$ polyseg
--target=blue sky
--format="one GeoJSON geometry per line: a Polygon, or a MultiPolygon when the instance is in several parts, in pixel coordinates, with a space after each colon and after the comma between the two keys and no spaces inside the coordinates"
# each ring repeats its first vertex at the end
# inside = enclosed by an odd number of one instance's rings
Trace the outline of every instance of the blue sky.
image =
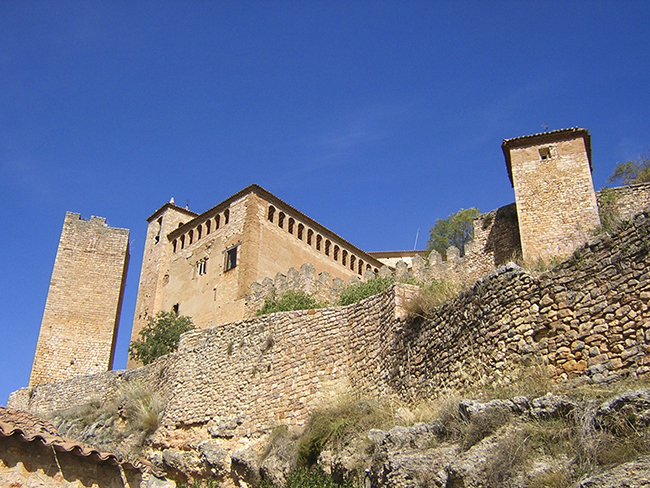
{"type": "Polygon", "coordinates": [[[200,213],[253,182],[260,185],[366,251],[412,249],[419,228],[418,248],[424,247],[430,225],[458,209],[476,206],[485,212],[514,201],[500,147],[501,139],[574,126],[588,128],[592,136],[594,186],[602,188],[617,162],[647,154],[650,144],[650,1],[464,1],[295,1],[129,2],[4,0],[0,5],[0,194],[5,202],[0,217],[3,251],[0,255],[0,404],[4,404],[9,393],[27,384],[65,211],[106,217],[109,225],[131,229],[131,257],[115,367],[124,368],[136,296],[147,216],[173,196],[176,202],[200,213]]]}

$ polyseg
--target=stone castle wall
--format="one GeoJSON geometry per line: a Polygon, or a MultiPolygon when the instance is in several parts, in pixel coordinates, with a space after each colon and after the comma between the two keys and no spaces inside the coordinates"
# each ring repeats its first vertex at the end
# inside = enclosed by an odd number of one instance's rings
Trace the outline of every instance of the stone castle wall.
{"type": "Polygon", "coordinates": [[[88,401],[91,397],[108,398],[124,382],[142,381],[167,399],[163,422],[168,429],[192,427],[201,428],[215,436],[242,435],[279,424],[302,425],[311,411],[341,391],[350,390],[374,397],[396,395],[411,400],[433,395],[442,388],[458,388],[502,380],[523,363],[539,362],[547,365],[550,376],[561,380],[577,377],[598,381],[626,374],[645,375],[650,373],[650,271],[650,218],[643,212],[613,237],[604,235],[591,241],[551,271],[535,276],[512,264],[499,268],[432,313],[428,319],[409,318],[404,309],[411,309],[419,288],[409,285],[397,285],[379,295],[352,306],[272,314],[182,335],[179,351],[148,366],[127,372],[110,372],[22,390],[10,396],[10,406],[42,414],[88,401]]]}
{"type": "Polygon", "coordinates": [[[82,220],[79,214],[67,212],[65,218],[49,289],[30,379],[30,386],[62,380],[82,374],[95,373],[111,369],[124,284],[129,255],[128,244],[129,230],[108,227],[103,218],[93,217],[89,220],[82,220]]]}

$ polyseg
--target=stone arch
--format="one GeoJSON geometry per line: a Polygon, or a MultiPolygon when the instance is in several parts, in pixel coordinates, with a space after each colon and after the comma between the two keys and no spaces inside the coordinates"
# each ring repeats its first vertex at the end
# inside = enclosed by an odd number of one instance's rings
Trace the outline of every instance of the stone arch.
{"type": "Polygon", "coordinates": [[[341,263],[343,266],[347,266],[347,258],[348,254],[347,250],[343,250],[342,253],[342,258],[341,263]]]}
{"type": "Polygon", "coordinates": [[[202,226],[200,223],[197,227],[197,241],[201,239],[202,237],[202,226]]]}
{"type": "Polygon", "coordinates": [[[289,218],[288,223],[288,227],[287,229],[290,234],[293,234],[294,230],[295,221],[293,218],[289,218]]]}
{"type": "Polygon", "coordinates": [[[316,250],[320,251],[321,249],[322,237],[319,233],[316,238],[316,250]]]}
{"type": "Polygon", "coordinates": [[[350,257],[350,270],[354,271],[355,268],[356,256],[352,255],[350,257]]]}
{"type": "Polygon", "coordinates": [[[220,215],[216,215],[214,221],[215,219],[215,230],[219,229],[220,227],[220,215]]]}
{"type": "Polygon", "coordinates": [[[275,211],[276,211],[275,207],[271,205],[270,207],[269,205],[267,217],[268,221],[273,222],[274,220],[275,211]]]}
{"type": "Polygon", "coordinates": [[[207,220],[205,223],[206,231],[206,235],[211,233],[211,220],[207,220]]]}
{"type": "Polygon", "coordinates": [[[285,216],[284,212],[280,212],[278,216],[278,225],[280,228],[284,228],[284,224],[285,216]]]}
{"type": "Polygon", "coordinates": [[[325,246],[324,251],[326,256],[330,256],[331,241],[328,238],[325,242],[325,246]]]}
{"type": "Polygon", "coordinates": [[[229,223],[230,213],[229,209],[226,209],[224,212],[224,225],[226,225],[229,223]]]}
{"type": "Polygon", "coordinates": [[[313,230],[309,229],[307,233],[307,243],[310,247],[312,244],[313,234],[313,230]]]}
{"type": "Polygon", "coordinates": [[[303,224],[299,224],[298,226],[297,233],[297,238],[300,240],[304,239],[303,238],[304,229],[304,225],[303,224]]]}
{"type": "Polygon", "coordinates": [[[185,235],[181,235],[180,237],[181,249],[184,249],[185,245],[185,235]]]}
{"type": "Polygon", "coordinates": [[[334,246],[333,255],[333,259],[336,261],[338,261],[340,247],[337,245],[334,246]]]}
{"type": "Polygon", "coordinates": [[[358,273],[360,276],[363,272],[364,267],[364,263],[363,260],[359,259],[358,264],[358,273]]]}
{"type": "Polygon", "coordinates": [[[193,244],[194,236],[194,231],[192,230],[190,230],[188,234],[189,241],[188,245],[192,245],[193,244]]]}

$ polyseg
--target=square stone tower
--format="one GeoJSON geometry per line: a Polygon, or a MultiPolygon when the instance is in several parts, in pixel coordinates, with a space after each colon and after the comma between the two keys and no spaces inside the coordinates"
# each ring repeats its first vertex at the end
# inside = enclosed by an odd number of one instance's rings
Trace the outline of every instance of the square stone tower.
{"type": "Polygon", "coordinates": [[[590,135],[586,129],[570,128],[504,140],[502,146],[511,183],[514,188],[523,257],[526,261],[569,255],[589,238],[591,230],[600,225],[597,201],[591,176],[591,148],[590,135]]]}
{"type": "Polygon", "coordinates": [[[93,216],[90,220],[82,220],[79,214],[67,212],[65,218],[54,266],[29,383],[29,387],[63,380],[76,376],[109,371],[112,366],[115,343],[129,256],[129,230],[109,227],[103,218],[93,216]]]}

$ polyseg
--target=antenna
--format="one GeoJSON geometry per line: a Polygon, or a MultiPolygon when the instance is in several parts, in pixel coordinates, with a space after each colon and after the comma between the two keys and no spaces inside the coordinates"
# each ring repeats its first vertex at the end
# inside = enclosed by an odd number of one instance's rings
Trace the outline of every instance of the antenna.
{"type": "Polygon", "coordinates": [[[420,229],[418,227],[416,234],[414,248],[413,250],[415,251],[417,247],[417,245],[419,234],[420,229]]]}
{"type": "Polygon", "coordinates": [[[542,124],[542,127],[545,133],[546,131],[547,133],[549,126],[545,124],[542,124]]]}

